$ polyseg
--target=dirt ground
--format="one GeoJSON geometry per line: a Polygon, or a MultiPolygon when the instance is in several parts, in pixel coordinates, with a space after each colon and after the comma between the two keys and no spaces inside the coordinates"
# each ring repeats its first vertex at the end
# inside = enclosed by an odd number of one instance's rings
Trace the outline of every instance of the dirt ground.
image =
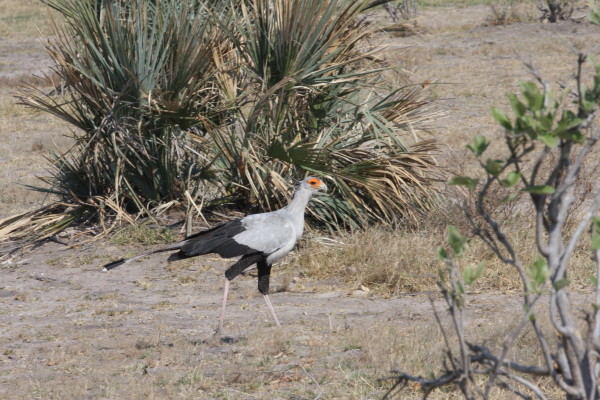
{"type": "MultiPolygon", "coordinates": [[[[434,319],[430,297],[439,312],[445,309],[436,293],[412,293],[389,299],[376,297],[365,288],[345,288],[336,281],[316,282],[308,279],[289,264],[281,274],[274,266],[272,301],[283,326],[274,327],[252,275],[233,280],[223,337],[215,337],[226,261],[208,256],[167,265],[162,254],[104,273],[100,266],[114,258],[132,255],[141,250],[103,240],[72,247],[52,242],[0,262],[0,399],[378,399],[391,387],[390,369],[416,366],[433,373],[442,354],[442,337],[434,319]]],[[[581,23],[544,24],[534,21],[498,26],[485,26],[490,7],[478,6],[462,9],[440,7],[423,10],[417,23],[421,33],[408,37],[383,36],[390,59],[399,61],[417,83],[430,80],[441,84],[431,90],[448,115],[434,130],[449,149],[440,159],[449,165],[463,155],[462,144],[473,134],[495,135],[497,130],[489,112],[490,105],[506,105],[505,93],[515,91],[528,74],[517,53],[534,62],[550,81],[569,79],[575,65],[574,49],[590,50],[599,37],[600,29],[581,23]]],[[[27,116],[33,134],[21,134],[17,122],[0,119],[2,178],[10,184],[43,172],[42,161],[31,162],[31,149],[44,133],[45,116],[27,116]]],[[[467,323],[482,335],[504,329],[515,322],[515,310],[520,310],[519,297],[508,293],[472,293],[467,308],[467,323]]],[[[0,78],[27,72],[38,72],[49,65],[37,41],[0,40],[0,78]]],[[[20,191],[1,196],[0,216],[27,208],[20,191]]],[[[589,293],[574,293],[575,304],[582,305],[591,301],[589,293]]],[[[432,398],[456,398],[456,392],[443,392],[432,398]]],[[[51,125],[48,132],[57,136],[61,125],[51,125]]],[[[26,202],[37,203],[41,198],[28,197],[26,202]]],[[[409,390],[404,398],[417,397],[409,390]]],[[[42,160],[42,151],[33,155],[42,160]]]]}

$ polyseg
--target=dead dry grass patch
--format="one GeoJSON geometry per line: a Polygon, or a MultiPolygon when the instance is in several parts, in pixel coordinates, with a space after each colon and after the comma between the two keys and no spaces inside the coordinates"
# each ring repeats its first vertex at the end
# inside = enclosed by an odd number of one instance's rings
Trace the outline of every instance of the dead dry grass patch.
{"type": "MultiPolygon", "coordinates": [[[[510,293],[519,293],[523,290],[518,274],[510,265],[503,264],[483,242],[471,233],[469,225],[458,208],[451,220],[441,215],[435,222],[437,226],[424,226],[417,230],[392,230],[375,227],[359,232],[338,234],[331,241],[305,240],[300,250],[295,253],[289,264],[294,266],[296,273],[318,281],[329,280],[341,280],[343,289],[349,291],[364,286],[379,296],[391,297],[406,293],[438,290],[435,283],[442,264],[438,257],[438,248],[445,245],[445,224],[458,225],[462,232],[469,237],[468,246],[464,256],[459,261],[462,268],[475,266],[481,263],[485,265],[483,274],[470,289],[477,291],[496,291],[510,293]]],[[[532,230],[532,213],[525,210],[517,211],[511,207],[500,211],[503,215],[503,228],[506,234],[514,243],[524,265],[533,265],[538,253],[532,230]]],[[[591,288],[594,271],[594,262],[587,251],[588,243],[583,240],[573,257],[570,284],[574,289],[583,290],[591,288]]]]}
{"type": "MultiPolygon", "coordinates": [[[[198,261],[193,258],[185,259],[167,263],[165,266],[166,271],[172,272],[176,272],[186,270],[193,268],[199,274],[204,272],[212,268],[211,266],[202,264],[203,265],[198,265],[198,261]]],[[[190,278],[197,279],[192,277],[188,277],[190,278]]],[[[181,282],[184,283],[183,279],[181,282]]],[[[174,274],[173,276],[178,276],[174,274]]],[[[184,277],[180,277],[183,278],[188,279],[184,277]]]]}
{"type": "MultiPolygon", "coordinates": [[[[491,5],[495,4],[498,0],[420,0],[419,5],[423,7],[453,7],[462,8],[474,6],[491,5]]],[[[515,3],[530,2],[527,0],[516,0],[515,3]]]]}
{"type": "Polygon", "coordinates": [[[485,21],[484,25],[506,25],[523,22],[532,22],[540,19],[539,11],[532,2],[524,3],[518,3],[505,0],[490,4],[490,11],[485,21]]]}
{"type": "Polygon", "coordinates": [[[338,234],[333,241],[324,243],[317,240],[310,241],[296,254],[291,262],[305,275],[316,280],[341,279],[346,285],[347,290],[363,285],[379,294],[390,295],[432,289],[434,282],[429,275],[436,261],[435,243],[441,244],[437,237],[426,232],[416,232],[409,234],[407,232],[387,230],[382,228],[371,228],[362,232],[338,234]]]}
{"type": "MultiPolygon", "coordinates": [[[[532,78],[517,54],[532,62],[556,88],[556,81],[563,81],[574,73],[575,48],[583,52],[589,51],[595,42],[595,28],[585,24],[571,25],[529,23],[517,24],[508,27],[482,26],[490,7],[464,9],[450,9],[444,15],[444,21],[437,21],[440,15],[439,11],[430,16],[425,8],[420,23],[433,33],[417,41],[390,41],[390,49],[386,55],[390,61],[407,69],[416,82],[431,80],[436,83],[431,89],[440,107],[447,108],[450,118],[440,130],[443,134],[440,140],[454,149],[460,149],[475,134],[483,134],[493,140],[499,130],[490,113],[490,106],[496,106],[506,110],[511,109],[505,94],[518,90],[518,82],[532,78]],[[477,26],[466,27],[477,20],[477,26]]],[[[525,14],[537,11],[533,2],[518,4],[525,14]]]]}
{"type": "Polygon", "coordinates": [[[11,90],[0,90],[0,136],[10,147],[11,153],[28,153],[32,150],[32,141],[41,141],[42,146],[47,150],[63,151],[71,145],[73,141],[68,135],[72,134],[72,129],[66,123],[59,120],[48,114],[32,108],[20,105],[11,90]]]}
{"type": "MultiPolygon", "coordinates": [[[[5,120],[8,124],[8,120],[14,118],[30,117],[34,116],[43,115],[40,111],[18,104],[17,100],[13,97],[10,92],[5,92],[4,95],[0,96],[0,109],[2,112],[2,120],[5,120]]],[[[23,123],[23,121],[13,121],[19,123],[23,123]]]]}
{"type": "MultiPolygon", "coordinates": [[[[294,339],[294,333],[291,329],[275,328],[263,328],[257,330],[247,338],[245,349],[248,355],[255,357],[270,357],[279,358],[283,356],[288,356],[292,354],[292,343],[294,339]]],[[[260,363],[264,363],[262,359],[260,363]]]]}
{"type": "Polygon", "coordinates": [[[6,216],[32,209],[43,202],[52,200],[48,195],[30,190],[23,185],[40,185],[41,183],[37,177],[46,174],[47,162],[45,158],[50,150],[59,152],[65,149],[71,144],[71,139],[65,136],[68,131],[63,123],[58,122],[54,119],[35,110],[18,105],[9,91],[0,90],[0,161],[0,181],[4,187],[0,193],[1,215],[6,216]]]}
{"type": "MultiPolygon", "coordinates": [[[[88,342],[76,342],[48,354],[42,362],[50,362],[58,375],[46,375],[34,382],[20,381],[20,393],[40,393],[39,388],[44,388],[44,399],[76,398],[87,395],[96,398],[198,399],[281,398],[314,398],[321,394],[325,399],[379,399],[390,385],[393,368],[417,370],[426,377],[438,372],[436,368],[444,356],[441,334],[432,321],[422,321],[409,324],[382,320],[371,323],[339,324],[328,330],[316,329],[312,326],[252,329],[244,337],[232,344],[222,344],[202,341],[194,345],[175,331],[165,327],[146,334],[115,331],[99,338],[100,342],[90,348],[88,342]],[[107,345],[112,351],[98,351],[107,345]]],[[[435,399],[461,399],[455,390],[436,392],[435,399]]],[[[414,386],[403,398],[417,398],[420,389],[414,386]]],[[[482,335],[493,336],[495,327],[491,327],[479,330],[482,335]]],[[[519,349],[525,352],[532,346],[524,339],[519,349]]],[[[101,314],[96,317],[114,320],[119,314],[111,315],[101,314]]],[[[491,398],[496,400],[509,398],[499,395],[491,398]]],[[[501,336],[506,332],[498,329],[496,335],[501,336]]]]}
{"type": "MultiPolygon", "coordinates": [[[[415,375],[430,378],[444,373],[443,367],[447,349],[443,343],[443,339],[439,326],[428,326],[421,325],[405,328],[403,333],[388,328],[389,334],[385,329],[377,331],[384,343],[383,348],[374,352],[375,355],[380,354],[384,359],[375,357],[372,359],[381,365],[387,365],[385,357],[392,359],[396,355],[396,363],[392,364],[391,370],[407,371],[411,369],[418,371],[415,375]],[[394,344],[399,341],[402,345],[388,355],[385,352],[385,342],[393,344],[387,348],[394,349],[394,344]]],[[[500,348],[506,334],[518,324],[514,314],[499,313],[495,307],[491,313],[484,318],[487,322],[473,316],[469,318],[469,324],[477,325],[477,329],[468,329],[467,341],[474,343],[483,343],[491,349],[496,350],[500,348]]],[[[534,332],[530,328],[526,328],[516,340],[510,356],[513,361],[525,365],[544,365],[543,356],[539,350],[539,342],[534,332]]],[[[542,389],[549,399],[556,399],[563,398],[550,377],[539,377],[532,380],[542,389]]],[[[460,399],[464,398],[461,392],[452,387],[445,387],[437,390],[432,394],[432,398],[449,400],[460,399]]],[[[493,388],[489,400],[514,400],[514,393],[503,391],[498,388],[493,388]]],[[[456,337],[451,329],[445,329],[450,345],[450,350],[455,357],[459,353],[456,337]]],[[[404,390],[401,397],[394,398],[419,398],[420,388],[415,385],[404,390]]],[[[541,311],[535,315],[542,323],[542,329],[549,331],[553,329],[545,311],[541,311]]],[[[443,325],[447,327],[451,325],[449,316],[444,313],[443,307],[437,307],[443,325]]],[[[534,393],[526,388],[522,388],[524,394],[535,397],[534,393]]],[[[358,339],[365,337],[372,338],[374,335],[361,335],[358,330],[358,339]]],[[[370,348],[378,347],[377,342],[373,345],[367,341],[366,345],[370,348]]],[[[469,296],[467,298],[467,308],[470,308],[469,296]]],[[[479,383],[485,386],[485,381],[481,379],[479,383]]],[[[539,310],[543,310],[542,304],[539,310]]]]}
{"type": "MultiPolygon", "coordinates": [[[[316,375],[323,367],[321,380],[323,387],[327,388],[327,394],[336,399],[349,398],[380,398],[391,385],[394,369],[402,370],[412,368],[424,376],[430,377],[440,372],[436,367],[441,364],[445,356],[442,337],[433,320],[429,323],[402,324],[379,321],[369,325],[354,326],[331,334],[328,340],[331,355],[313,366],[316,375]]],[[[436,393],[435,399],[457,399],[462,398],[458,391],[450,389],[436,393]]],[[[403,393],[406,399],[420,398],[420,388],[415,385],[403,393]]]]}
{"type": "Polygon", "coordinates": [[[177,240],[177,234],[172,230],[167,228],[159,227],[146,223],[136,225],[126,225],[114,234],[111,239],[112,243],[121,246],[131,245],[136,246],[148,246],[173,243],[177,240]]]}
{"type": "Polygon", "coordinates": [[[28,37],[36,37],[40,34],[45,35],[51,32],[47,25],[51,14],[55,14],[49,8],[37,0],[3,0],[0,4],[0,37],[10,39],[28,37]]]}
{"type": "Polygon", "coordinates": [[[40,88],[45,87],[49,87],[48,81],[44,78],[28,73],[19,74],[10,76],[0,76],[0,89],[16,89],[23,85],[36,87],[40,88]]]}

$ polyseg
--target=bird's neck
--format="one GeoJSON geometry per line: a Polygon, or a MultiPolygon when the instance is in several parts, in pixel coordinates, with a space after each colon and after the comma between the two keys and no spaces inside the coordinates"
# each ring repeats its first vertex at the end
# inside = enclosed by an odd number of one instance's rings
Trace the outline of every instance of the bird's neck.
{"type": "Polygon", "coordinates": [[[294,217],[303,219],[305,210],[309,201],[312,196],[312,191],[306,190],[299,188],[295,193],[293,198],[291,202],[285,207],[287,213],[294,217]]]}

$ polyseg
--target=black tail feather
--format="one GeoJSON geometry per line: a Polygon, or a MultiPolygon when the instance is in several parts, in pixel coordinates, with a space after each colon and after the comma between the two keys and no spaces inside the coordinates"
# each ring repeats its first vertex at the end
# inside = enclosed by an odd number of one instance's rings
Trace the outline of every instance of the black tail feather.
{"type": "Polygon", "coordinates": [[[149,255],[161,252],[171,251],[180,249],[184,242],[178,242],[172,244],[165,247],[150,251],[127,259],[123,258],[112,262],[105,265],[103,271],[105,272],[115,268],[121,265],[141,258],[149,255]]]}
{"type": "Polygon", "coordinates": [[[105,265],[103,269],[104,272],[108,271],[117,267],[123,264],[128,260],[126,259],[122,259],[115,261],[105,265]]]}

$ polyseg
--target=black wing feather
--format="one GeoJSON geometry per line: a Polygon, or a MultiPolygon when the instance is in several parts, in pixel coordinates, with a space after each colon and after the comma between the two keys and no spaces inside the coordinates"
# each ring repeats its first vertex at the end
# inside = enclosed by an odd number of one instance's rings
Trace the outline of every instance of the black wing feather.
{"type": "Polygon", "coordinates": [[[209,230],[197,233],[188,237],[177,255],[178,258],[184,258],[211,253],[216,253],[223,257],[228,258],[244,255],[257,252],[256,250],[236,242],[234,237],[247,229],[242,225],[242,219],[238,219],[220,225],[209,230]]]}

